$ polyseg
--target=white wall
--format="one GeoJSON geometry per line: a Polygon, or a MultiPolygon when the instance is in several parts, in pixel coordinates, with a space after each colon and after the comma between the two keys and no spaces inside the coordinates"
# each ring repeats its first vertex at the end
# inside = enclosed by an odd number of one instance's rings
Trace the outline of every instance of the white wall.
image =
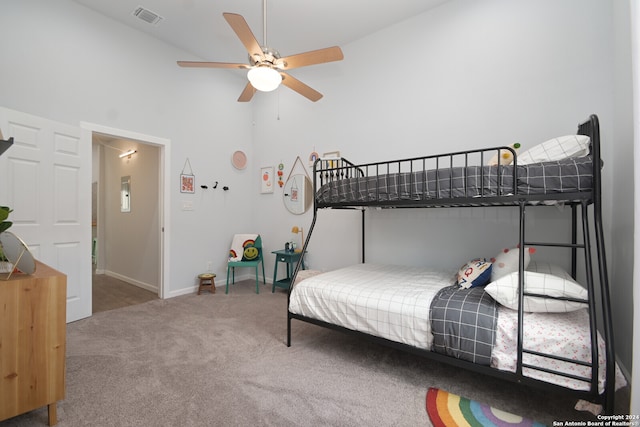
{"type": "Polygon", "coordinates": [[[107,274],[121,279],[157,293],[160,283],[161,236],[160,227],[160,186],[158,181],[160,161],[160,148],[134,142],[116,141],[110,146],[119,147],[122,151],[107,148],[103,149],[102,164],[104,168],[104,178],[100,183],[100,202],[104,216],[99,218],[102,228],[102,241],[100,247],[104,249],[104,256],[99,256],[101,269],[107,274]],[[130,177],[130,212],[121,212],[120,200],[121,192],[121,178],[130,177]],[[129,149],[134,149],[138,151],[129,158],[120,158],[119,154],[129,149]]]}
{"type": "MultiPolygon", "coordinates": [[[[594,112],[600,117],[603,144],[605,227],[611,232],[613,220],[622,222],[620,231],[606,233],[609,262],[615,256],[612,286],[617,303],[624,306],[614,325],[620,341],[632,331],[629,282],[618,279],[629,276],[633,265],[619,258],[633,244],[624,230],[633,220],[632,204],[624,200],[628,191],[616,197],[616,217],[612,214],[613,184],[630,183],[628,143],[625,139],[630,127],[628,96],[616,101],[616,95],[631,91],[628,42],[614,51],[614,43],[629,37],[628,25],[614,28],[614,20],[624,19],[624,6],[614,12],[612,2],[571,0],[556,1],[456,0],[343,47],[345,58],[342,62],[292,71],[293,75],[326,95],[317,105],[284,88],[273,94],[257,94],[255,116],[255,157],[261,159],[260,167],[285,162],[287,174],[297,155],[306,159],[311,151],[323,152],[338,150],[347,158],[360,163],[519,142],[526,148],[553,137],[575,133],[578,124],[594,112]]],[[[515,212],[506,209],[486,209],[377,211],[368,216],[367,260],[456,268],[471,257],[490,257],[517,240],[515,212]]],[[[312,267],[323,270],[343,265],[358,260],[359,213],[321,211],[309,250],[312,267]]],[[[284,242],[292,225],[309,226],[312,216],[295,217],[286,213],[277,194],[259,196],[255,219],[269,244],[284,242]]],[[[567,222],[560,221],[554,208],[537,210],[528,223],[537,233],[535,240],[568,235],[567,222]]],[[[631,354],[627,344],[619,345],[621,361],[630,369],[631,354]]],[[[537,252],[536,258],[557,259],[559,253],[545,247],[537,252]]]]}
{"type": "MultiPolygon", "coordinates": [[[[361,162],[520,142],[525,148],[556,136],[575,132],[577,124],[595,112],[602,118],[605,144],[604,157],[610,159],[612,83],[610,48],[612,44],[611,10],[606,2],[591,2],[587,8],[579,1],[552,2],[455,1],[344,47],[345,61],[301,70],[295,76],[326,94],[316,105],[284,88],[277,94],[261,94],[256,101],[255,154],[265,166],[283,160],[289,169],[298,154],[305,160],[312,150],[322,152],[338,150],[347,158],[361,162]]],[[[492,256],[504,246],[513,244],[517,236],[505,233],[503,221],[513,216],[501,210],[482,213],[464,210],[456,212],[403,211],[406,221],[388,221],[383,228],[388,235],[407,234],[417,237],[413,242],[395,242],[382,238],[389,254],[400,254],[409,263],[432,263],[456,268],[470,256],[492,256]],[[474,228],[487,227],[492,239],[470,238],[474,228]],[[441,233],[437,249],[428,245],[433,229],[441,233]],[[471,232],[460,235],[453,231],[460,226],[471,232]],[[442,216],[446,216],[451,228],[443,227],[442,216]],[[467,222],[479,216],[483,217],[480,222],[467,222]]],[[[260,196],[260,224],[280,224],[272,233],[286,233],[298,219],[290,216],[268,196],[260,196]]],[[[322,242],[324,262],[318,267],[329,268],[352,260],[350,244],[338,253],[326,244],[335,239],[323,231],[322,242]]],[[[345,226],[342,221],[335,221],[328,227],[326,221],[318,224],[328,228],[345,226]]],[[[550,235],[565,227],[551,223],[550,235]]],[[[320,256],[319,251],[314,249],[309,258],[320,256]]],[[[373,222],[388,214],[376,213],[373,222]]],[[[358,229],[357,221],[346,227],[358,229]]],[[[393,260],[380,253],[377,258],[393,260]]]]}
{"type": "Polygon", "coordinates": [[[250,155],[248,168],[240,173],[232,168],[230,160],[232,152],[238,149],[252,152],[251,105],[237,103],[238,90],[243,84],[242,77],[226,70],[189,70],[178,67],[176,61],[196,58],[67,0],[35,1],[5,0],[0,6],[0,27],[4,36],[0,38],[3,65],[0,69],[0,104],[9,108],[74,125],[86,122],[171,140],[171,191],[171,224],[164,224],[170,236],[172,258],[167,296],[173,296],[192,289],[198,273],[205,270],[207,261],[214,261],[214,270],[224,278],[229,245],[233,232],[243,232],[251,228],[251,199],[253,159],[250,155]],[[188,157],[196,177],[196,194],[179,193],[179,176],[188,157]],[[216,180],[230,187],[229,192],[201,190],[199,186],[216,180]],[[182,211],[183,202],[193,202],[194,211],[182,211]]]}
{"type": "Polygon", "coordinates": [[[612,178],[612,186],[608,189],[611,195],[610,224],[610,234],[612,244],[608,246],[612,284],[611,298],[613,307],[613,318],[617,333],[615,337],[618,357],[623,361],[628,374],[633,358],[633,342],[630,338],[633,334],[633,324],[634,306],[632,297],[634,290],[633,281],[629,280],[634,270],[634,251],[633,232],[635,224],[634,205],[634,157],[630,154],[634,151],[632,62],[631,53],[630,1],[613,1],[614,21],[614,66],[613,75],[614,85],[613,114],[611,123],[615,148],[612,153],[612,164],[615,168],[612,178]]]}

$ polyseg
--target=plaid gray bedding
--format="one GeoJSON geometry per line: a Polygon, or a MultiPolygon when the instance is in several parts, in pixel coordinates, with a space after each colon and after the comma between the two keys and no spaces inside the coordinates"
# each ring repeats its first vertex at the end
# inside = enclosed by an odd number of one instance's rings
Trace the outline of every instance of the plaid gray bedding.
{"type": "MultiPolygon", "coordinates": [[[[334,180],[322,185],[315,195],[319,204],[410,200],[416,201],[449,198],[502,196],[514,194],[513,166],[469,166],[385,174],[334,180]]],[[[592,190],[592,161],[591,156],[579,158],[517,166],[517,193],[524,195],[566,193],[586,191],[592,190]]]]}
{"type": "Polygon", "coordinates": [[[490,365],[492,351],[495,341],[497,323],[498,319],[497,304],[485,291],[483,287],[476,287],[468,289],[462,289],[457,284],[441,289],[432,300],[430,312],[431,326],[433,337],[433,351],[483,365],[490,365]]]}

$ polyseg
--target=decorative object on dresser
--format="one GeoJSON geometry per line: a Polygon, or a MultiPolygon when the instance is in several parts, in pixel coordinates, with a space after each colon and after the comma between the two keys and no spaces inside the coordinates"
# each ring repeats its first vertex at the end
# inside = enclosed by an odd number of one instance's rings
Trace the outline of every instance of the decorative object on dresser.
{"type": "Polygon", "coordinates": [[[0,206],[0,233],[6,231],[12,226],[12,222],[7,220],[9,216],[9,215],[12,211],[12,209],[6,206],[0,206]]]}
{"type": "Polygon", "coordinates": [[[31,275],[15,274],[8,280],[0,283],[0,328],[0,370],[0,421],[7,419],[43,406],[48,406],[48,417],[49,425],[55,425],[57,421],[57,401],[63,400],[65,396],[66,311],[66,275],[42,263],[37,262],[37,272],[31,275]]]}
{"type": "Polygon", "coordinates": [[[33,274],[36,269],[36,264],[34,259],[26,244],[21,239],[11,232],[5,231],[0,234],[0,261],[9,265],[8,271],[6,271],[7,275],[3,280],[8,280],[14,273],[33,274]]]}
{"type": "MultiPolygon", "coordinates": [[[[13,210],[6,206],[0,206],[0,234],[7,230],[12,226],[12,222],[7,220],[9,215],[13,210]]],[[[11,273],[13,269],[13,265],[5,256],[0,245],[0,273],[11,273]]]]}
{"type": "Polygon", "coordinates": [[[14,138],[12,137],[7,140],[4,140],[1,131],[0,132],[0,155],[2,155],[7,149],[11,147],[14,141],[14,138]]]}

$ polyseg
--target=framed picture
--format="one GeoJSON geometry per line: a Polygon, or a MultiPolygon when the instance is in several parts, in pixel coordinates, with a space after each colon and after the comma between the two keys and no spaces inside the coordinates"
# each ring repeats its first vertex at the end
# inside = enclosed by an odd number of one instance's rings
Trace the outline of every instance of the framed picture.
{"type": "Polygon", "coordinates": [[[261,193],[265,194],[266,193],[273,193],[274,189],[274,167],[263,167],[260,172],[261,188],[261,193]]]}
{"type": "Polygon", "coordinates": [[[181,174],[180,177],[180,192],[183,193],[194,193],[195,191],[195,176],[193,175],[185,174],[181,174]]]}

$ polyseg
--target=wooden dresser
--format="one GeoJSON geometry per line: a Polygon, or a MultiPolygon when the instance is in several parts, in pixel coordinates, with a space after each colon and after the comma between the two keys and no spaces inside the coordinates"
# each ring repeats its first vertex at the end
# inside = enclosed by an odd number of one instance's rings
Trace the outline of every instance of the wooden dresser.
{"type": "MultiPolygon", "coordinates": [[[[36,262],[36,270],[33,275],[15,274],[8,280],[0,280],[0,417],[0,421],[48,405],[49,425],[55,425],[57,421],[56,409],[57,401],[64,399],[65,393],[66,317],[66,275],[40,262],[36,262]]],[[[0,275],[1,279],[7,276],[0,275]]]]}

